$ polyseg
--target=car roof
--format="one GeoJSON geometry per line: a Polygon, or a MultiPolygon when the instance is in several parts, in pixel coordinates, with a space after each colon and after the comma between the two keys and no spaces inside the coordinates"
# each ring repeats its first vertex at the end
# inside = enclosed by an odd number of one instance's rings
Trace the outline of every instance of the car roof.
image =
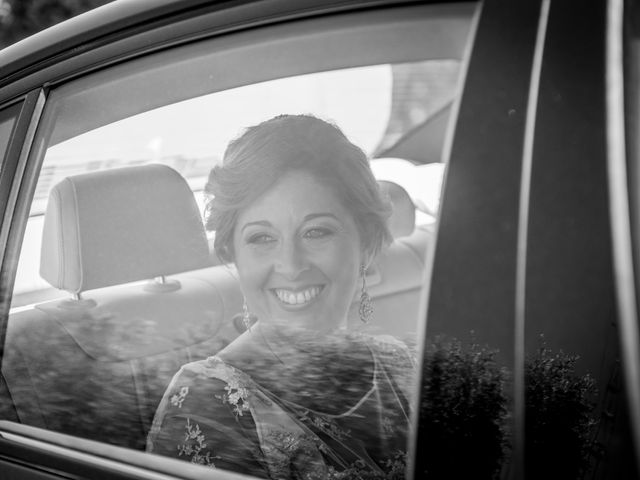
{"type": "Polygon", "coordinates": [[[286,0],[224,0],[220,1],[202,0],[116,0],[50,27],[7,47],[0,51],[0,63],[3,73],[0,79],[0,88],[7,84],[53,63],[90,50],[98,46],[148,30],[202,14],[232,8],[251,6],[251,11],[245,14],[247,18],[259,18],[263,16],[265,20],[277,14],[281,15],[292,14],[296,17],[330,12],[400,3],[418,3],[417,1],[387,0],[297,0],[293,2],[286,0]]]}

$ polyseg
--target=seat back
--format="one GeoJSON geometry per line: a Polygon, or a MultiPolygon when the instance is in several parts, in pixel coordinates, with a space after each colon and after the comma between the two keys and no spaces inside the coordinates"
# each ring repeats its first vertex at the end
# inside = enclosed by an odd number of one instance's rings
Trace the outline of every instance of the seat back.
{"type": "MultiPolygon", "coordinates": [[[[432,227],[415,227],[416,208],[407,191],[400,185],[393,181],[378,181],[382,194],[386,195],[392,206],[392,212],[388,222],[393,241],[389,248],[384,251],[367,270],[365,280],[368,291],[373,301],[374,312],[370,323],[366,328],[374,333],[389,334],[402,338],[414,336],[417,328],[427,248],[433,236],[432,227]]],[[[349,324],[351,328],[362,328],[358,313],[360,291],[358,292],[349,312],[349,324]]]]}
{"type": "Polygon", "coordinates": [[[44,221],[40,274],[54,287],[74,293],[192,270],[209,266],[207,241],[200,215],[191,190],[179,173],[165,165],[146,165],[85,174],[66,178],[52,188],[44,221]]]}
{"type": "Polygon", "coordinates": [[[403,237],[411,235],[415,229],[416,213],[416,208],[408,192],[401,186],[394,182],[381,179],[378,183],[383,194],[387,196],[392,206],[392,213],[388,222],[389,228],[394,240],[403,237]]]}

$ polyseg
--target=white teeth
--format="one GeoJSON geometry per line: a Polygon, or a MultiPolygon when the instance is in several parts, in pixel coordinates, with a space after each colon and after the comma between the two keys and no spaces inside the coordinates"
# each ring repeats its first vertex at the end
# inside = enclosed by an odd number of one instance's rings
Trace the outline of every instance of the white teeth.
{"type": "Polygon", "coordinates": [[[315,286],[298,292],[294,292],[289,290],[281,289],[275,289],[275,292],[279,300],[286,304],[293,305],[301,305],[305,303],[309,302],[313,299],[320,293],[321,289],[320,287],[315,286]]]}

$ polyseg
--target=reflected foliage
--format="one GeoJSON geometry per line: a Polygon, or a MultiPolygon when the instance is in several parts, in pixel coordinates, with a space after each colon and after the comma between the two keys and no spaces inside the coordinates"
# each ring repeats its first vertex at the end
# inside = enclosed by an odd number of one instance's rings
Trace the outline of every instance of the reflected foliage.
{"type": "MultiPolygon", "coordinates": [[[[490,479],[508,475],[510,443],[508,403],[506,384],[513,374],[495,362],[497,351],[476,344],[466,345],[457,340],[439,337],[427,347],[424,363],[420,421],[420,429],[425,431],[423,455],[419,474],[427,478],[475,478],[490,479]]],[[[557,478],[570,479],[581,478],[590,472],[590,459],[593,454],[592,440],[597,422],[594,416],[596,391],[595,381],[589,374],[578,375],[575,368],[578,357],[561,352],[553,352],[542,343],[539,349],[525,360],[526,425],[525,430],[525,470],[528,478],[557,478]]]]}
{"type": "Polygon", "coordinates": [[[172,377],[182,364],[192,359],[204,358],[224,347],[233,337],[233,332],[216,323],[217,316],[213,311],[207,316],[212,320],[206,323],[195,318],[181,319],[183,328],[176,330],[174,318],[153,318],[143,315],[130,316],[101,307],[85,308],[67,301],[38,307],[36,314],[24,317],[15,316],[9,321],[2,371],[6,384],[0,385],[0,404],[7,398],[6,408],[0,407],[0,419],[18,420],[22,423],[76,436],[140,450],[145,448],[146,436],[161,397],[172,377]]]}
{"type": "Polygon", "coordinates": [[[283,479],[293,478],[398,480],[404,478],[407,437],[409,426],[409,402],[414,382],[414,360],[406,346],[394,338],[339,331],[327,333],[276,327],[258,323],[219,355],[184,365],[173,379],[162,400],[149,435],[148,450],[154,453],[209,466],[264,478],[283,479]]]}
{"type": "Polygon", "coordinates": [[[426,447],[422,452],[426,457],[424,463],[427,471],[421,472],[428,478],[493,478],[499,474],[506,447],[506,434],[505,421],[507,413],[504,386],[507,375],[506,370],[498,366],[495,360],[496,351],[474,344],[467,347],[458,341],[438,338],[427,350],[423,371],[423,387],[421,403],[420,428],[426,431],[426,447]]]}
{"type": "Polygon", "coordinates": [[[595,381],[590,375],[576,376],[575,365],[579,357],[561,352],[554,353],[542,345],[534,355],[528,359],[525,366],[526,396],[526,409],[525,420],[526,424],[525,455],[526,470],[530,478],[548,478],[551,473],[554,477],[566,479],[579,478],[588,467],[591,444],[590,440],[597,422],[593,416],[595,405],[593,401],[596,393],[595,381]]]}
{"type": "MultiPolygon", "coordinates": [[[[143,449],[155,410],[173,374],[187,361],[205,357],[225,346],[232,333],[218,329],[202,329],[186,320],[179,336],[172,321],[164,325],[145,317],[126,318],[99,308],[71,310],[57,307],[60,312],[43,323],[33,319],[10,323],[3,372],[8,378],[0,384],[0,395],[13,400],[0,405],[0,417],[130,448],[143,449]]],[[[413,381],[409,351],[390,341],[375,344],[376,360],[372,365],[371,346],[354,336],[317,343],[317,338],[301,339],[271,336],[268,344],[257,358],[237,359],[237,366],[260,382],[248,381],[257,398],[267,392],[270,408],[280,403],[286,417],[336,452],[342,452],[336,445],[352,447],[362,441],[362,458],[378,458],[377,468],[362,464],[360,459],[344,455],[337,468],[329,462],[325,478],[403,479],[405,456],[397,446],[404,443],[403,420],[390,414],[404,409],[413,381]],[[381,381],[370,402],[358,402],[370,388],[375,365],[381,365],[390,385],[381,381]],[[334,420],[337,414],[343,424],[338,428],[323,417],[334,420]],[[400,432],[392,438],[379,433],[392,429],[400,432]],[[357,403],[356,415],[342,415],[357,403]],[[402,396],[402,409],[395,403],[402,396]],[[342,432],[349,432],[347,443],[342,432]]],[[[512,375],[496,362],[496,350],[441,337],[427,345],[423,371],[420,429],[426,432],[419,478],[496,478],[507,470],[509,444],[507,383],[512,375]]],[[[552,352],[543,345],[526,361],[526,471],[529,478],[578,478],[588,472],[594,426],[595,381],[588,375],[575,374],[576,356],[552,352]]],[[[254,421],[251,415],[241,415],[232,408],[239,404],[233,395],[241,390],[227,381],[216,383],[209,377],[186,384],[178,382],[166,392],[168,404],[177,411],[175,431],[168,432],[167,452],[180,456],[176,446],[184,439],[185,413],[191,408],[197,416],[214,405],[226,414],[212,415],[219,422],[228,417],[228,425],[254,421]]],[[[211,461],[233,471],[250,462],[242,455],[236,464],[226,465],[223,459],[245,451],[202,423],[194,439],[206,433],[211,461]]],[[[188,444],[191,459],[196,445],[206,458],[205,446],[188,444]]],[[[254,325],[250,339],[260,334],[254,325]]],[[[265,472],[259,461],[255,471],[265,472]]]]}

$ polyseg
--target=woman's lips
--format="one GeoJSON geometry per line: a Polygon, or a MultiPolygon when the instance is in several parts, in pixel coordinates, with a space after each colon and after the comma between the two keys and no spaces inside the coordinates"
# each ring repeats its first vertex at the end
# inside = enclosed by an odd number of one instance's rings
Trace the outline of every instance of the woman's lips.
{"type": "Polygon", "coordinates": [[[277,299],[283,304],[289,306],[302,306],[312,302],[323,290],[323,285],[313,285],[315,286],[305,287],[301,289],[297,289],[293,290],[284,288],[276,288],[272,289],[277,299]]]}

